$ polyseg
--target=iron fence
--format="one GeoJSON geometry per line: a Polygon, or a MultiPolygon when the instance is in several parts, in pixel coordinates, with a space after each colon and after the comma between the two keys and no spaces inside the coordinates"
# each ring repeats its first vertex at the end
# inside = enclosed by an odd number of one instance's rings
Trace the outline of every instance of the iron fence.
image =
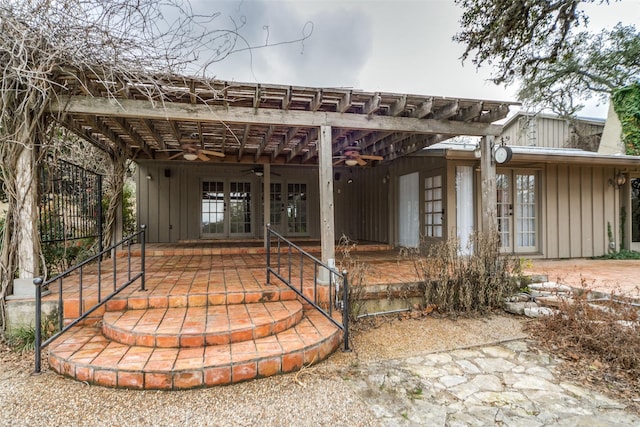
{"type": "Polygon", "coordinates": [[[40,169],[39,190],[39,224],[41,243],[51,243],[89,238],[97,238],[99,243],[99,251],[102,251],[102,216],[102,175],[63,160],[45,162],[40,169]]]}

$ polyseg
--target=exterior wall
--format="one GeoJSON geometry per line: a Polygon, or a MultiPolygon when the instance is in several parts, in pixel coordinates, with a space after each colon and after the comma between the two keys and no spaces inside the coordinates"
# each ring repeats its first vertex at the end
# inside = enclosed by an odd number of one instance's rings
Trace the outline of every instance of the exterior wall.
{"type": "Polygon", "coordinates": [[[543,216],[546,220],[542,228],[543,236],[543,255],[547,258],[569,258],[598,256],[607,253],[609,244],[608,231],[609,223],[615,236],[619,226],[619,190],[608,182],[616,171],[611,167],[571,165],[549,165],[545,168],[542,184],[544,198],[542,208],[543,216]]]}
{"type": "MultiPolygon", "coordinates": [[[[572,132],[567,121],[559,118],[543,115],[524,115],[520,114],[506,124],[502,136],[508,137],[507,144],[517,146],[534,146],[552,148],[569,148],[573,146],[571,139],[572,132]]],[[[578,131],[583,135],[599,135],[603,133],[604,124],[598,124],[588,121],[577,121],[578,131]]]]}
{"type": "MultiPolygon", "coordinates": [[[[136,182],[137,188],[137,223],[148,225],[148,242],[174,242],[200,239],[201,216],[201,181],[208,179],[237,179],[252,182],[252,236],[247,237],[260,238],[263,234],[262,179],[249,172],[242,172],[254,167],[250,165],[222,165],[214,163],[196,162],[190,163],[164,162],[139,162],[137,170],[136,182]],[[169,176],[165,176],[167,169],[169,176]]],[[[293,182],[306,183],[308,187],[307,205],[308,213],[308,237],[319,238],[319,204],[317,168],[305,167],[278,167],[272,164],[271,171],[282,176],[271,175],[271,182],[293,182]]]]}

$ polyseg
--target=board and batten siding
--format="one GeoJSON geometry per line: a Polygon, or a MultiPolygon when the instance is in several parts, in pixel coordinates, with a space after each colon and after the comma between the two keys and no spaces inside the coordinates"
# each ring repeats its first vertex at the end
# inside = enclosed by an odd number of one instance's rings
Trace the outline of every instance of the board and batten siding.
{"type": "MultiPolygon", "coordinates": [[[[137,169],[136,180],[137,224],[147,224],[147,241],[172,243],[180,241],[200,239],[201,217],[201,181],[209,179],[247,181],[252,183],[252,237],[259,238],[263,236],[262,179],[243,170],[253,169],[254,165],[223,165],[200,162],[187,164],[183,163],[155,162],[140,162],[137,169]]],[[[296,183],[306,183],[308,190],[307,200],[309,237],[319,238],[319,205],[317,168],[285,167],[277,168],[272,165],[272,172],[280,174],[271,176],[271,182],[296,183]]]]}
{"type": "Polygon", "coordinates": [[[543,170],[541,179],[542,245],[542,255],[546,258],[567,258],[599,256],[607,253],[609,241],[608,234],[608,224],[610,224],[616,242],[619,228],[619,202],[616,188],[608,181],[614,176],[615,168],[592,166],[549,164],[543,170]]]}
{"type": "MultiPolygon", "coordinates": [[[[552,148],[566,148],[571,146],[570,140],[572,135],[568,122],[564,119],[544,116],[529,116],[521,115],[510,123],[504,129],[501,137],[505,138],[505,142],[509,145],[520,146],[532,146],[552,148]]],[[[580,133],[584,135],[601,134],[603,131],[603,125],[594,124],[582,121],[577,123],[580,133]]]]}

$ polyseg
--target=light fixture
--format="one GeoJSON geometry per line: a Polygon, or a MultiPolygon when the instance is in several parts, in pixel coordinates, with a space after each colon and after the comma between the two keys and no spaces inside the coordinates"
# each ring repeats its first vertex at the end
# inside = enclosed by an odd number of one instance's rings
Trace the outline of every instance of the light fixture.
{"type": "Polygon", "coordinates": [[[345,159],[345,164],[350,167],[355,166],[358,164],[357,160],[353,159],[347,159],[346,161],[345,159]]]}
{"type": "Polygon", "coordinates": [[[626,182],[626,176],[622,173],[618,173],[615,178],[615,182],[618,187],[622,187],[626,182]]]}
{"type": "Polygon", "coordinates": [[[196,160],[199,157],[194,153],[185,152],[184,154],[183,152],[183,157],[185,160],[192,161],[196,160]]]}
{"type": "Polygon", "coordinates": [[[348,185],[349,184],[353,183],[353,179],[351,178],[350,177],[347,181],[348,185]]]}
{"type": "Polygon", "coordinates": [[[265,174],[264,173],[262,170],[256,170],[255,173],[256,176],[261,177],[265,174]]]}
{"type": "Polygon", "coordinates": [[[151,180],[152,178],[151,174],[148,174],[146,177],[147,180],[151,180]]]}

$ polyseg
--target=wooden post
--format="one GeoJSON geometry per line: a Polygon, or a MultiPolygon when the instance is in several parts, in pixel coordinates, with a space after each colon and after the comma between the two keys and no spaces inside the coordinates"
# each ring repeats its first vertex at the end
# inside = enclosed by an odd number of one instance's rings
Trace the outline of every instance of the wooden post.
{"type": "Polygon", "coordinates": [[[18,159],[16,171],[17,211],[19,212],[18,219],[18,265],[19,273],[18,277],[22,279],[32,279],[38,274],[39,264],[39,240],[37,236],[38,231],[37,218],[37,204],[35,187],[36,183],[36,179],[34,169],[35,167],[33,159],[33,147],[25,147],[21,152],[18,159]]]}
{"type": "MultiPolygon", "coordinates": [[[[335,237],[334,214],[333,183],[332,150],[332,141],[331,126],[323,125],[320,129],[318,145],[319,173],[320,218],[321,232],[321,253],[322,260],[326,265],[335,260],[335,237]]],[[[323,281],[329,279],[321,274],[320,276],[323,281]]]]}
{"type": "MultiPolygon", "coordinates": [[[[271,206],[270,201],[270,164],[266,163],[264,166],[263,185],[263,205],[264,207],[262,232],[266,233],[264,227],[270,223],[270,210],[271,206]]],[[[264,243],[265,249],[267,246],[267,239],[264,239],[264,243]]]]}
{"type": "Polygon", "coordinates": [[[494,144],[495,136],[485,136],[480,140],[481,150],[481,158],[480,162],[481,168],[481,187],[482,229],[483,233],[493,232],[497,231],[497,210],[496,175],[495,163],[493,159],[492,149],[494,144]]]}

